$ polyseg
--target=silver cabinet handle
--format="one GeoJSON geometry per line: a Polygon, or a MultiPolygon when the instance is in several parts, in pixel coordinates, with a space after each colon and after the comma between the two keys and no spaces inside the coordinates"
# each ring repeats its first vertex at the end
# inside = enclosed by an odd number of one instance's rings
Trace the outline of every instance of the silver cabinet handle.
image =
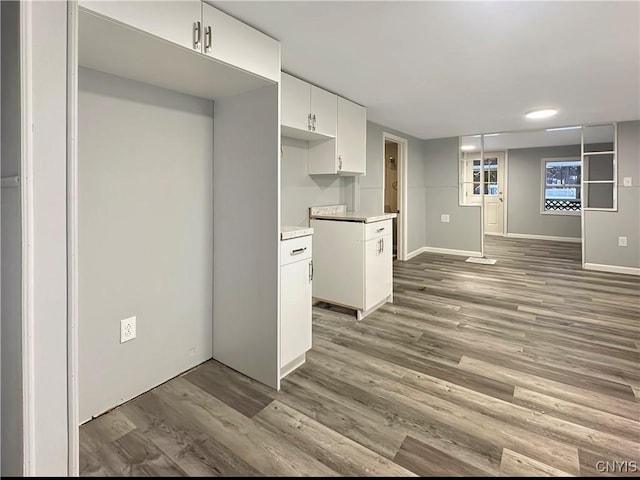
{"type": "Polygon", "coordinates": [[[312,282],[313,278],[314,271],[313,268],[313,261],[311,260],[309,264],[309,282],[312,282]]]}
{"type": "Polygon", "coordinates": [[[211,51],[212,43],[212,28],[211,26],[207,26],[205,30],[204,49],[205,53],[209,53],[211,51]]]}
{"type": "Polygon", "coordinates": [[[343,164],[342,159],[342,155],[339,155],[338,158],[339,162],[339,166],[338,169],[341,170],[342,170],[342,166],[343,164]]]}
{"type": "Polygon", "coordinates": [[[291,251],[291,255],[297,255],[303,253],[306,249],[306,247],[301,248],[295,249],[291,251]]]}
{"type": "Polygon", "coordinates": [[[312,116],[310,112],[308,115],[308,130],[311,131],[312,129],[312,116]]]}
{"type": "Polygon", "coordinates": [[[196,21],[195,23],[194,21],[193,38],[193,44],[194,44],[193,48],[196,50],[201,50],[201,44],[200,46],[201,36],[201,23],[200,21],[196,21]]]}
{"type": "Polygon", "coordinates": [[[314,113],[312,117],[313,123],[313,128],[312,126],[313,131],[316,131],[316,116],[314,113]]]}
{"type": "Polygon", "coordinates": [[[381,239],[379,239],[377,243],[377,254],[380,254],[381,252],[381,239]]]}
{"type": "Polygon", "coordinates": [[[378,228],[377,231],[377,232],[381,232],[385,230],[385,227],[380,227],[382,228],[378,228]]]}

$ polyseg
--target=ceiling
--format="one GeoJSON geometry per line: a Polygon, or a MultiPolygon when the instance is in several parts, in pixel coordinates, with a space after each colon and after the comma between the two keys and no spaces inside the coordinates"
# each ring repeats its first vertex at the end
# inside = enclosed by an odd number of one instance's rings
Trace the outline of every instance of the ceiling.
{"type": "MultiPolygon", "coordinates": [[[[580,146],[582,139],[582,129],[548,131],[544,130],[534,130],[484,135],[484,151],[517,149],[521,148],[544,147],[571,145],[580,146]]],[[[612,142],[614,137],[613,125],[604,125],[588,127],[585,133],[585,144],[602,144],[612,142]]],[[[480,135],[463,136],[460,141],[461,146],[473,147],[464,150],[472,152],[480,151],[481,142],[480,135]]]]}
{"type": "Polygon", "coordinates": [[[610,121],[640,119],[640,2],[499,2],[303,1],[210,1],[213,5],[281,41],[283,70],[368,107],[368,119],[420,138],[436,138],[470,134],[610,121]],[[525,112],[544,107],[558,108],[559,113],[550,120],[529,120],[524,117],[525,112]]]}

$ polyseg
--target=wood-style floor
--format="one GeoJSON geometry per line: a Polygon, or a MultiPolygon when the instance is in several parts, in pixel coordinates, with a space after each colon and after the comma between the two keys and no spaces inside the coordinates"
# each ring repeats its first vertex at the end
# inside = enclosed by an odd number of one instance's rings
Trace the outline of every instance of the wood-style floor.
{"type": "Polygon", "coordinates": [[[464,257],[424,254],[394,266],[394,301],[358,323],[352,313],[338,308],[314,307],[313,347],[306,364],[284,380],[282,390],[277,393],[212,360],[81,427],[81,474],[86,475],[183,475],[234,476],[283,475],[345,476],[522,475],[599,475],[604,467],[633,471],[635,465],[597,462],[640,462],[640,281],[639,277],[584,271],[580,267],[580,244],[487,237],[487,256],[499,259],[496,265],[465,264],[464,257]]]}

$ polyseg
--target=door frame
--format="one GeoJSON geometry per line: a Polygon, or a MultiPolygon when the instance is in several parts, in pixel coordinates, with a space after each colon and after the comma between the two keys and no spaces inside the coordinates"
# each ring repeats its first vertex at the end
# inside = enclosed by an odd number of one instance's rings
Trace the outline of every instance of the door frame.
{"type": "Polygon", "coordinates": [[[385,148],[385,142],[388,140],[398,144],[398,157],[397,161],[398,177],[398,209],[399,211],[397,225],[397,245],[398,249],[397,260],[406,261],[407,249],[407,216],[408,201],[407,197],[408,189],[408,185],[407,181],[408,175],[408,139],[383,131],[382,140],[382,155],[383,159],[382,166],[382,199],[381,203],[382,211],[384,211],[385,199],[384,200],[386,167],[385,148]]]}

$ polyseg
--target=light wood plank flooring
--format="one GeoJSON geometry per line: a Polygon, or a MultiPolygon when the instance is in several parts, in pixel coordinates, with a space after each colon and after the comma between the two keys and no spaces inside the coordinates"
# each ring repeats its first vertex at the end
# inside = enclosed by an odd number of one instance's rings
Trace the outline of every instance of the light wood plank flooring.
{"type": "Polygon", "coordinates": [[[580,244],[487,237],[487,256],[499,259],[496,265],[465,264],[464,257],[423,254],[407,262],[394,264],[394,301],[359,323],[349,310],[314,306],[313,348],[305,365],[288,377],[277,393],[212,360],[80,427],[82,475],[345,476],[522,475],[600,475],[601,461],[640,461],[640,278],[580,270],[580,244]]]}

